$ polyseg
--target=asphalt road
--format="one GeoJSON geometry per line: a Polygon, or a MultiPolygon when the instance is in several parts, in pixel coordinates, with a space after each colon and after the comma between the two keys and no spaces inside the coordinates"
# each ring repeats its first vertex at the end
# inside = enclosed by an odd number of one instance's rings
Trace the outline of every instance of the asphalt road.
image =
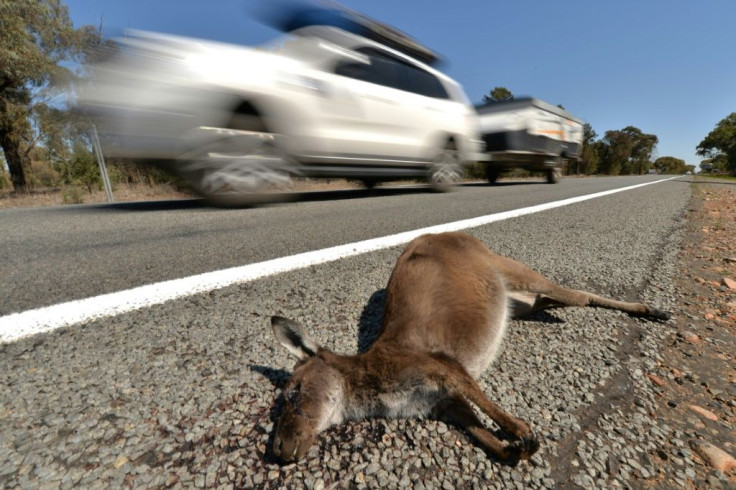
{"type": "MultiPolygon", "coordinates": [[[[658,347],[673,325],[635,319],[617,312],[575,308],[512,323],[500,357],[480,379],[483,390],[506,410],[527,420],[541,437],[542,447],[530,462],[510,468],[488,458],[462,431],[437,421],[375,420],[328,429],[302,462],[279,467],[269,450],[274,424],[280,411],[279,392],[294,363],[272,338],[267,319],[275,313],[301,320],[320,343],[340,353],[354,353],[372,340],[381,314],[384,285],[401,247],[396,247],[226,288],[0,345],[0,487],[131,487],[164,486],[306,487],[527,488],[570,486],[609,488],[685,482],[693,462],[676,454],[661,456],[664,441],[686,439],[652,416],[655,394],[645,375],[657,365],[658,347]],[[673,462],[673,472],[663,472],[653,459],[668,456],[673,462]]],[[[197,201],[170,203],[7,211],[0,212],[0,244],[3,260],[1,314],[324,247],[650,181],[658,177],[566,179],[559,185],[466,186],[451,195],[405,190],[306,196],[300,202],[253,209],[225,210],[202,208],[197,201]]],[[[668,310],[678,302],[671,286],[691,186],[682,178],[469,230],[498,252],[516,258],[565,285],[625,299],[639,298],[668,310]]]]}
{"type": "Polygon", "coordinates": [[[393,188],[382,190],[299,194],[299,202],[250,209],[215,209],[197,200],[0,210],[0,253],[3,273],[0,279],[0,315],[121,290],[142,285],[245,264],[453,221],[480,216],[654,180],[650,177],[564,179],[556,186],[540,182],[508,183],[495,186],[469,185],[449,194],[436,194],[425,188],[393,188]]]}

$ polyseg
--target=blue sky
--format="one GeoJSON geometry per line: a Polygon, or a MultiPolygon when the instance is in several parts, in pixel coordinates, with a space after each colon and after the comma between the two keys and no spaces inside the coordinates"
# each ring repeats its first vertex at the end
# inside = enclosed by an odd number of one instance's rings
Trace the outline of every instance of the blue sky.
{"type": "MultiPolygon", "coordinates": [[[[340,3],[401,29],[440,54],[446,61],[442,69],[462,84],[471,100],[477,102],[495,86],[504,86],[518,96],[529,95],[563,106],[576,116],[590,123],[600,137],[608,130],[634,126],[660,137],[656,156],[673,156],[697,165],[702,158],[695,155],[695,146],[725,117],[736,109],[736,35],[734,31],[736,1],[730,0],[506,0],[467,0],[441,1],[419,0],[344,0],[340,3]]],[[[105,32],[114,36],[127,27],[158,31],[248,45],[258,44],[280,34],[254,20],[253,14],[269,0],[65,0],[75,25],[102,23],[105,32]]]]}

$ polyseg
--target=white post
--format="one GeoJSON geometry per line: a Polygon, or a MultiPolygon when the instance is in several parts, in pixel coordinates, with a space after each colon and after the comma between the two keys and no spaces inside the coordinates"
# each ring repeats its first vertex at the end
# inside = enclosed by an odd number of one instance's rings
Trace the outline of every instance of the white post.
{"type": "Polygon", "coordinates": [[[92,125],[93,139],[93,145],[97,158],[108,203],[115,203],[111,185],[107,171],[95,124],[92,125]]]}

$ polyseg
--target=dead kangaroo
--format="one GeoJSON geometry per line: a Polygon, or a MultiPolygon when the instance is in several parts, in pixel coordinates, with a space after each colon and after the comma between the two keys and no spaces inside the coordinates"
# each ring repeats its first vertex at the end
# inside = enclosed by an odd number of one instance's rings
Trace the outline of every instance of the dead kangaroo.
{"type": "Polygon", "coordinates": [[[350,356],[337,355],[317,345],[297,323],[281,317],[272,317],[272,326],[277,340],[299,359],[284,390],[284,405],[273,445],[275,455],[286,461],[302,458],[321,431],[334,424],[371,417],[440,417],[467,430],[482,447],[498,459],[512,463],[532,456],[540,446],[537,438],[526,422],[505,412],[485,395],[475,380],[494,358],[503,339],[509,313],[520,317],[547,308],[574,306],[594,306],[621,310],[632,315],[666,319],[668,315],[645,304],[622,302],[559,286],[518,262],[493,253],[477,239],[460,232],[422,236],[412,241],[399,257],[388,283],[386,303],[379,336],[367,352],[350,356]],[[489,416],[511,438],[511,442],[501,441],[483,425],[472,409],[471,403],[489,416]]]}

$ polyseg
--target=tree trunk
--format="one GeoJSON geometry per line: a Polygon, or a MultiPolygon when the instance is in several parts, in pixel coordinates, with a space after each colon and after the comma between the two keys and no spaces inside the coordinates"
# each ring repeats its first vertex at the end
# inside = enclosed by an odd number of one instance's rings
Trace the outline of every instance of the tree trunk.
{"type": "Polygon", "coordinates": [[[0,129],[0,147],[2,147],[9,170],[15,192],[22,192],[27,190],[27,185],[24,168],[31,163],[30,162],[27,154],[21,150],[18,140],[12,137],[10,133],[0,129]]]}

